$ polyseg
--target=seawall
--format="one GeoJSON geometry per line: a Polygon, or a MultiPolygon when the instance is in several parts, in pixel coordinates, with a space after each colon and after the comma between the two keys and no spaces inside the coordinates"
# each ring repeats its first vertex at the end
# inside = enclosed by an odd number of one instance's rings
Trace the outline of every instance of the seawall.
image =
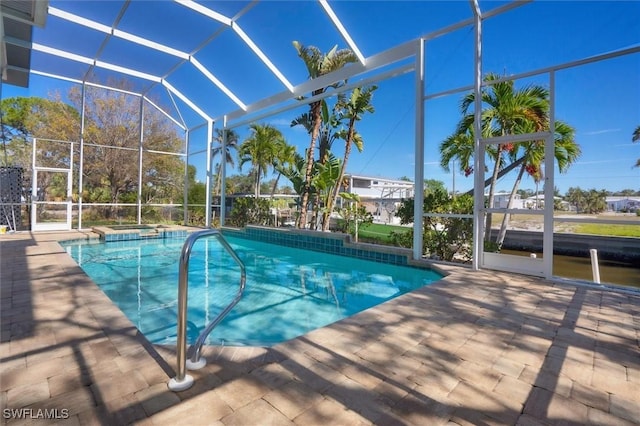
{"type": "MultiPolygon", "coordinates": [[[[598,256],[602,259],[615,260],[629,262],[640,267],[640,238],[604,236],[580,234],[554,233],[554,254],[574,256],[589,256],[589,249],[598,249],[598,256]]],[[[538,231],[528,231],[508,230],[503,246],[506,249],[536,252],[542,252],[543,246],[543,233],[538,231]]],[[[494,229],[491,236],[494,242],[499,230],[494,229]]]]}

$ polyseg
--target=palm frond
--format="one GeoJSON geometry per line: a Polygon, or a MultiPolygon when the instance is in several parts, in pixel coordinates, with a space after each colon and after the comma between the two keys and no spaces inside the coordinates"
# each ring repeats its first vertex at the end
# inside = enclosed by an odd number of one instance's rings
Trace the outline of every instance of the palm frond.
{"type": "Polygon", "coordinates": [[[632,140],[634,142],[636,142],[640,140],[640,124],[634,131],[633,133],[632,140]]]}

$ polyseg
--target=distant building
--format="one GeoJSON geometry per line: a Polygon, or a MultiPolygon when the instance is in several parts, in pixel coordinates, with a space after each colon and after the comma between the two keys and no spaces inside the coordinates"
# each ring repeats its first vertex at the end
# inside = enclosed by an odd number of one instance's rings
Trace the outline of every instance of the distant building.
{"type": "Polygon", "coordinates": [[[413,182],[409,181],[388,179],[386,178],[347,174],[345,177],[347,184],[345,191],[359,196],[363,205],[373,216],[375,222],[400,225],[399,218],[395,217],[395,213],[403,200],[414,196],[415,186],[413,182]]]}
{"type": "MultiPolygon", "coordinates": [[[[534,195],[523,200],[521,196],[522,195],[515,193],[511,208],[516,209],[526,209],[535,210],[544,208],[544,194],[540,194],[534,195]]],[[[509,199],[511,192],[499,192],[494,194],[493,208],[508,208],[509,199]]],[[[569,210],[569,203],[565,202],[559,197],[554,197],[554,201],[560,204],[564,210],[569,210]]]]}
{"type": "Polygon", "coordinates": [[[606,198],[607,210],[615,212],[634,212],[640,208],[640,196],[608,196],[606,198]]]}
{"type": "MultiPolygon", "coordinates": [[[[498,192],[494,193],[494,197],[493,204],[492,208],[508,208],[509,200],[511,193],[509,192],[498,192]]],[[[523,203],[523,201],[520,194],[515,193],[511,208],[518,209],[526,208],[523,203]]]]}

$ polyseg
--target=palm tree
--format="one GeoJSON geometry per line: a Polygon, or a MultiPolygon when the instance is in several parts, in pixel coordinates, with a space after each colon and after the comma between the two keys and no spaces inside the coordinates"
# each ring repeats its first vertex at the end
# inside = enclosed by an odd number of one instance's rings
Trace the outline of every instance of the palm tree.
{"type": "MultiPolygon", "coordinates": [[[[636,142],[640,141],[640,126],[639,126],[634,130],[632,138],[632,142],[636,142]]],[[[639,158],[634,166],[635,167],[640,167],[640,160],[639,158]]]]}
{"type": "MultiPolygon", "coordinates": [[[[305,180],[304,180],[306,168],[305,157],[294,151],[294,157],[292,161],[287,163],[279,163],[274,167],[279,173],[287,178],[291,183],[295,192],[299,195],[302,194],[305,184],[305,180]]],[[[298,214],[296,218],[296,227],[299,227],[300,214],[300,198],[298,198],[297,212],[298,214]]]]}
{"type": "MultiPolygon", "coordinates": [[[[295,40],[293,44],[297,51],[298,55],[304,62],[308,71],[310,79],[314,79],[343,67],[348,63],[357,61],[355,54],[349,49],[342,49],[338,50],[336,45],[328,52],[324,55],[316,46],[310,46],[306,47],[295,40]]],[[[309,118],[312,124],[310,145],[306,152],[306,157],[305,186],[302,193],[300,222],[299,227],[302,228],[306,227],[306,221],[307,205],[309,198],[309,188],[312,177],[316,140],[317,142],[322,120],[322,102],[319,100],[309,103],[309,118]]],[[[311,92],[313,97],[324,93],[328,87],[320,87],[311,92]]],[[[330,87],[336,87],[340,84],[336,84],[330,87]]]]}
{"type": "Polygon", "coordinates": [[[337,186],[338,177],[341,172],[341,160],[330,152],[327,153],[328,159],[323,163],[317,162],[314,166],[315,172],[312,181],[312,185],[320,204],[324,205],[323,217],[326,221],[328,230],[328,211],[329,199],[333,197],[333,190],[334,186],[337,186]]]}
{"type": "MultiPolygon", "coordinates": [[[[340,124],[340,118],[336,113],[336,105],[329,113],[329,108],[324,98],[321,102],[321,125],[319,130],[317,142],[319,153],[319,157],[317,161],[321,164],[325,164],[328,160],[333,142],[339,138],[339,133],[335,131],[340,124]]],[[[304,113],[291,121],[291,127],[300,126],[304,127],[310,135],[313,129],[314,123],[309,113],[304,113]]],[[[313,205],[311,223],[317,223],[317,218],[320,208],[320,197],[315,197],[312,203],[308,203],[313,205]]],[[[311,170],[316,170],[313,164],[311,170]]],[[[312,194],[308,194],[310,200],[312,194]]]]}
{"type": "Polygon", "coordinates": [[[286,143],[287,142],[283,139],[275,143],[275,154],[273,159],[272,166],[278,173],[274,181],[271,193],[271,198],[273,199],[281,174],[282,176],[281,168],[285,168],[296,160],[296,156],[297,152],[295,147],[286,143]]]}
{"type": "MultiPolygon", "coordinates": [[[[481,96],[483,107],[481,114],[481,131],[483,137],[496,137],[540,131],[548,127],[548,113],[549,109],[548,90],[540,86],[532,85],[519,89],[515,89],[513,80],[499,81],[502,77],[496,74],[490,73],[483,79],[489,85],[482,91],[481,96]]],[[[454,134],[448,138],[441,144],[440,149],[442,155],[441,164],[448,171],[448,162],[455,157],[466,176],[474,172],[469,163],[473,154],[473,124],[476,116],[470,109],[475,102],[475,93],[470,93],[462,99],[460,110],[463,116],[454,134]],[[460,153],[456,152],[455,147],[460,147],[460,153]]],[[[495,188],[502,169],[506,169],[507,161],[514,161],[513,149],[515,144],[507,143],[487,146],[487,153],[495,162],[489,184],[488,207],[493,207],[495,188]]],[[[485,239],[489,241],[491,226],[491,214],[486,214],[485,239]]],[[[525,161],[523,156],[521,161],[525,161]]]]}
{"type": "Polygon", "coordinates": [[[607,194],[606,190],[600,190],[592,189],[585,193],[585,212],[589,214],[599,213],[606,210],[606,198],[607,194]]]}
{"type": "MultiPolygon", "coordinates": [[[[542,167],[544,160],[544,141],[532,141],[515,144],[511,152],[514,159],[512,163],[516,162],[518,157],[523,159],[519,172],[509,197],[507,208],[511,208],[520,183],[525,171],[533,178],[537,185],[543,178],[542,167]],[[519,151],[523,151],[520,157],[519,151]]],[[[573,128],[564,122],[558,121],[555,124],[554,156],[560,173],[565,173],[568,169],[577,159],[581,153],[579,145],[575,142],[574,137],[575,132],[573,128]]],[[[511,214],[504,214],[500,230],[496,241],[498,248],[501,248],[506,235],[506,231],[511,214]]]]}
{"type": "MultiPolygon", "coordinates": [[[[238,145],[239,135],[233,130],[226,130],[227,136],[224,152],[225,164],[229,164],[233,167],[235,166],[234,157],[231,151],[238,151],[238,145]]],[[[224,130],[216,127],[213,140],[216,145],[212,149],[212,159],[223,155],[223,144],[224,130]]],[[[222,160],[217,167],[217,176],[214,194],[221,194],[221,187],[222,173],[221,175],[222,160]]]]}
{"type": "MultiPolygon", "coordinates": [[[[307,167],[305,158],[295,151],[293,161],[288,163],[281,163],[276,166],[277,171],[290,180],[296,193],[300,194],[303,190],[303,186],[308,186],[309,198],[313,203],[317,199],[326,202],[327,197],[331,194],[331,190],[338,176],[340,169],[340,159],[336,158],[331,152],[327,152],[327,158],[324,163],[314,162],[311,182],[305,183],[304,176],[307,167]]],[[[300,214],[296,219],[296,225],[299,226],[300,214]]]]}
{"type": "Polygon", "coordinates": [[[341,186],[345,173],[351,149],[353,143],[360,153],[363,149],[363,141],[361,135],[355,131],[355,126],[356,122],[361,120],[364,113],[373,113],[375,110],[371,102],[373,93],[378,87],[374,85],[363,88],[358,88],[354,89],[348,99],[344,96],[340,96],[337,107],[341,112],[341,118],[348,120],[348,124],[347,129],[338,133],[341,138],[345,140],[345,149],[339,176],[334,187],[332,196],[329,197],[325,212],[323,215],[323,231],[328,230],[329,224],[329,217],[341,190],[341,186]]]}
{"type": "Polygon", "coordinates": [[[254,123],[250,125],[251,135],[240,145],[239,152],[240,162],[239,167],[250,161],[253,167],[252,172],[255,178],[255,197],[259,199],[260,193],[260,182],[262,177],[266,175],[269,167],[274,163],[274,159],[276,155],[276,145],[286,143],[280,131],[271,125],[263,125],[254,123]]]}
{"type": "Polygon", "coordinates": [[[566,198],[568,202],[576,207],[576,213],[581,213],[584,209],[586,197],[586,193],[579,187],[570,187],[566,194],[566,198]]]}

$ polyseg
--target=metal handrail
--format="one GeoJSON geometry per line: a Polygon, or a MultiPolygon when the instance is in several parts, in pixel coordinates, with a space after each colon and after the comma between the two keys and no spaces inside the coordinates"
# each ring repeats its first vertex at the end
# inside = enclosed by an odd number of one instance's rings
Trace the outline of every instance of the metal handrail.
{"type": "Polygon", "coordinates": [[[246,272],[244,264],[218,230],[208,229],[190,234],[184,243],[180,259],[179,274],[178,303],[177,332],[177,375],[169,381],[168,388],[175,391],[185,390],[193,386],[193,378],[186,374],[187,362],[186,358],[187,350],[186,334],[187,316],[188,272],[189,261],[193,246],[198,239],[208,236],[215,236],[224,248],[240,266],[241,271],[240,288],[234,299],[203,331],[192,348],[193,352],[191,362],[193,366],[192,369],[199,368],[205,365],[200,360],[200,350],[208,335],[241,299],[246,283],[246,272]]]}

